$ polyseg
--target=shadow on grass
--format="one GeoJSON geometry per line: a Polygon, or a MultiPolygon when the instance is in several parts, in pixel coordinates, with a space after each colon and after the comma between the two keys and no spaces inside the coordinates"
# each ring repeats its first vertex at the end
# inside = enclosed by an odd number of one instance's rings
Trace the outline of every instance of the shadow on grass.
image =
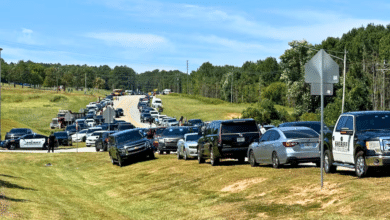
{"type": "MultiPolygon", "coordinates": [[[[386,167],[381,167],[377,168],[369,168],[368,173],[366,177],[369,178],[383,178],[390,177],[390,170],[386,170],[386,167]]],[[[334,173],[337,174],[348,176],[353,176],[357,177],[355,171],[353,170],[338,170],[334,173]]],[[[389,169],[388,166],[387,169],[389,169]]]]}
{"type": "Polygon", "coordinates": [[[17,178],[19,177],[15,177],[10,175],[3,174],[0,174],[0,176],[2,176],[12,178],[17,178]]]}
{"type": "Polygon", "coordinates": [[[152,159],[148,158],[133,158],[129,159],[124,162],[123,167],[130,165],[139,163],[144,162],[151,161],[159,159],[155,157],[155,158],[152,159]]]}
{"type": "Polygon", "coordinates": [[[16,202],[28,202],[29,200],[20,199],[16,199],[5,196],[0,194],[0,200],[4,200],[16,202]]]}
{"type": "Polygon", "coordinates": [[[36,191],[36,189],[25,187],[20,186],[9,182],[4,180],[0,180],[0,187],[12,188],[19,189],[29,190],[36,191]]]}

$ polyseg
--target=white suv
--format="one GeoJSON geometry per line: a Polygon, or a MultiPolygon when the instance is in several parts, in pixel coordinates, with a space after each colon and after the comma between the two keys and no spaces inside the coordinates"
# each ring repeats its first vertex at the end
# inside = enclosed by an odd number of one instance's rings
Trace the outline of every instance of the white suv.
{"type": "Polygon", "coordinates": [[[105,132],[107,131],[101,130],[97,131],[96,131],[91,134],[86,140],[86,146],[88,147],[95,146],[95,144],[101,133],[105,132]]]}

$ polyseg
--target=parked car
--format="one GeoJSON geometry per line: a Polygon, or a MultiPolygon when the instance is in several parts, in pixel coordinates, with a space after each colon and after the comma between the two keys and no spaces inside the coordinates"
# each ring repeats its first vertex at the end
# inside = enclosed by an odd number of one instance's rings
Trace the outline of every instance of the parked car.
{"type": "Polygon", "coordinates": [[[33,133],[31,134],[26,134],[16,139],[9,139],[5,140],[5,144],[10,150],[14,150],[18,148],[22,148],[26,149],[37,148],[45,150],[48,146],[48,137],[40,134],[33,133]]]}
{"type": "Polygon", "coordinates": [[[71,134],[72,142],[85,142],[86,138],[86,136],[88,129],[84,129],[80,131],[72,135],[71,134]]]}
{"type": "Polygon", "coordinates": [[[76,133],[76,132],[81,130],[81,129],[79,126],[76,130],[76,125],[68,125],[65,130],[68,134],[70,136],[76,133]]]}
{"type": "MultiPolygon", "coordinates": [[[[319,121],[297,121],[295,122],[289,122],[283,123],[278,126],[279,128],[282,127],[293,127],[302,126],[311,128],[316,131],[316,132],[320,134],[321,130],[321,122],[319,121]]],[[[329,134],[333,133],[332,132],[324,123],[324,135],[329,134]]]]}
{"type": "Polygon", "coordinates": [[[179,123],[174,117],[172,120],[172,118],[164,121],[166,122],[162,125],[166,127],[177,126],[179,125],[179,123]]]}
{"type": "Polygon", "coordinates": [[[88,136],[90,137],[87,137],[86,142],[86,147],[92,147],[90,146],[94,147],[96,142],[99,137],[100,134],[105,132],[107,132],[102,130],[99,130],[95,131],[88,136]]]}
{"type": "Polygon", "coordinates": [[[61,131],[63,132],[57,132],[53,133],[57,140],[58,145],[67,146],[72,146],[72,138],[67,132],[61,131]]]}
{"type": "Polygon", "coordinates": [[[8,132],[7,132],[5,136],[5,140],[12,140],[20,138],[20,137],[25,135],[28,134],[33,134],[32,130],[27,128],[14,128],[12,129],[8,132]]]}
{"type": "Polygon", "coordinates": [[[107,151],[108,147],[108,141],[109,135],[113,134],[117,131],[106,131],[101,133],[100,132],[98,139],[96,141],[95,145],[96,151],[101,151],[99,150],[106,151],[107,151]]]}
{"type": "Polygon", "coordinates": [[[143,123],[146,123],[151,121],[153,118],[150,113],[143,113],[142,115],[141,113],[141,117],[140,121],[143,123]]]}
{"type": "Polygon", "coordinates": [[[258,127],[253,119],[233,119],[235,120],[217,121],[213,121],[206,126],[203,132],[200,130],[201,137],[198,141],[198,162],[203,163],[206,159],[210,158],[211,165],[213,166],[217,165],[222,158],[229,158],[238,159],[239,163],[243,163],[247,154],[248,148],[251,143],[259,140],[260,135],[258,127]]]}
{"type": "Polygon", "coordinates": [[[123,116],[124,114],[124,112],[122,108],[117,108],[116,111],[118,111],[119,116],[123,116]]]}
{"type": "Polygon", "coordinates": [[[197,133],[188,133],[184,135],[184,138],[179,140],[177,144],[177,155],[178,159],[184,158],[184,160],[186,160],[190,158],[194,158],[197,157],[198,140],[201,136],[197,133]]]}
{"type": "Polygon", "coordinates": [[[134,129],[135,127],[133,124],[129,123],[119,123],[117,129],[116,127],[116,131],[119,131],[117,132],[129,129],[134,129]]]}
{"type": "Polygon", "coordinates": [[[151,116],[154,118],[158,118],[159,114],[158,111],[157,111],[153,110],[155,111],[150,111],[151,116]]]}
{"type": "Polygon", "coordinates": [[[85,122],[86,123],[88,127],[92,127],[96,126],[96,123],[94,119],[86,119],[85,122]]]}
{"type": "Polygon", "coordinates": [[[255,142],[250,145],[247,153],[251,166],[255,166],[260,163],[265,164],[272,164],[274,168],[278,168],[284,164],[291,164],[292,166],[296,166],[300,163],[305,162],[314,162],[319,168],[320,163],[319,134],[311,128],[305,127],[282,127],[280,128],[274,128],[267,131],[265,133],[258,142],[255,142]]]}
{"type": "Polygon", "coordinates": [[[87,130],[85,140],[85,142],[87,138],[88,140],[88,136],[89,138],[92,134],[93,133],[96,131],[102,130],[102,127],[99,127],[95,126],[97,127],[92,127],[87,130]]]}
{"type": "Polygon", "coordinates": [[[177,142],[181,139],[183,139],[185,134],[188,133],[193,133],[193,128],[191,127],[186,126],[183,126],[179,127],[171,127],[167,128],[162,132],[161,136],[158,140],[158,148],[159,154],[163,154],[165,151],[168,155],[171,151],[177,151],[177,142]]]}
{"type": "Polygon", "coordinates": [[[145,138],[140,129],[130,129],[132,130],[127,130],[115,133],[109,136],[108,149],[110,158],[113,164],[117,163],[119,166],[123,166],[126,161],[130,159],[135,159],[141,157],[148,157],[153,160],[154,156],[154,153],[149,141],[145,138]]]}
{"type": "Polygon", "coordinates": [[[202,126],[203,123],[201,119],[191,119],[187,121],[188,125],[191,126],[202,126]]]}

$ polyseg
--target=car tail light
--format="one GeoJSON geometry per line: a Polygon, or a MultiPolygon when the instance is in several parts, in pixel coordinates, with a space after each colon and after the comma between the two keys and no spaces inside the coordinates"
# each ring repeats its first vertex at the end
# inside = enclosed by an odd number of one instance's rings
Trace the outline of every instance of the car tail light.
{"type": "Polygon", "coordinates": [[[286,147],[293,147],[299,143],[297,142],[283,142],[283,145],[286,147]]]}
{"type": "Polygon", "coordinates": [[[108,138],[107,139],[106,137],[105,142],[108,143],[108,138]]]}

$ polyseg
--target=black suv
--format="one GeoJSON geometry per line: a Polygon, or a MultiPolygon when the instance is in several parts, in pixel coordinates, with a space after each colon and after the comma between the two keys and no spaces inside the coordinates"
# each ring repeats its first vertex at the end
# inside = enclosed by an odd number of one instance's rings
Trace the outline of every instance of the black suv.
{"type": "Polygon", "coordinates": [[[14,146],[18,145],[18,139],[23,136],[27,134],[33,134],[32,130],[27,128],[14,128],[7,132],[5,136],[5,140],[3,143],[3,147],[6,148],[14,147],[14,146]]]}
{"type": "Polygon", "coordinates": [[[116,162],[119,166],[123,166],[127,159],[137,159],[137,157],[149,157],[150,159],[154,159],[154,152],[152,147],[149,141],[144,137],[142,129],[130,129],[132,130],[127,130],[110,135],[109,138],[108,147],[109,155],[113,164],[116,162]]]}
{"type": "Polygon", "coordinates": [[[107,151],[108,147],[108,141],[109,135],[113,134],[117,131],[109,131],[105,132],[101,133],[100,132],[99,137],[96,141],[95,145],[96,151],[100,151],[100,149],[103,151],[107,151]]]}
{"type": "Polygon", "coordinates": [[[67,132],[61,131],[63,132],[55,132],[54,135],[56,137],[58,145],[67,146],[72,146],[72,139],[70,135],[69,136],[67,132]]]}
{"type": "Polygon", "coordinates": [[[260,134],[258,127],[253,119],[236,119],[238,120],[213,121],[207,125],[204,129],[200,129],[199,134],[203,136],[198,141],[198,163],[204,163],[209,157],[212,167],[218,164],[220,159],[225,158],[231,158],[238,159],[240,163],[243,163],[245,159],[249,145],[253,142],[259,140],[260,134]]]}

